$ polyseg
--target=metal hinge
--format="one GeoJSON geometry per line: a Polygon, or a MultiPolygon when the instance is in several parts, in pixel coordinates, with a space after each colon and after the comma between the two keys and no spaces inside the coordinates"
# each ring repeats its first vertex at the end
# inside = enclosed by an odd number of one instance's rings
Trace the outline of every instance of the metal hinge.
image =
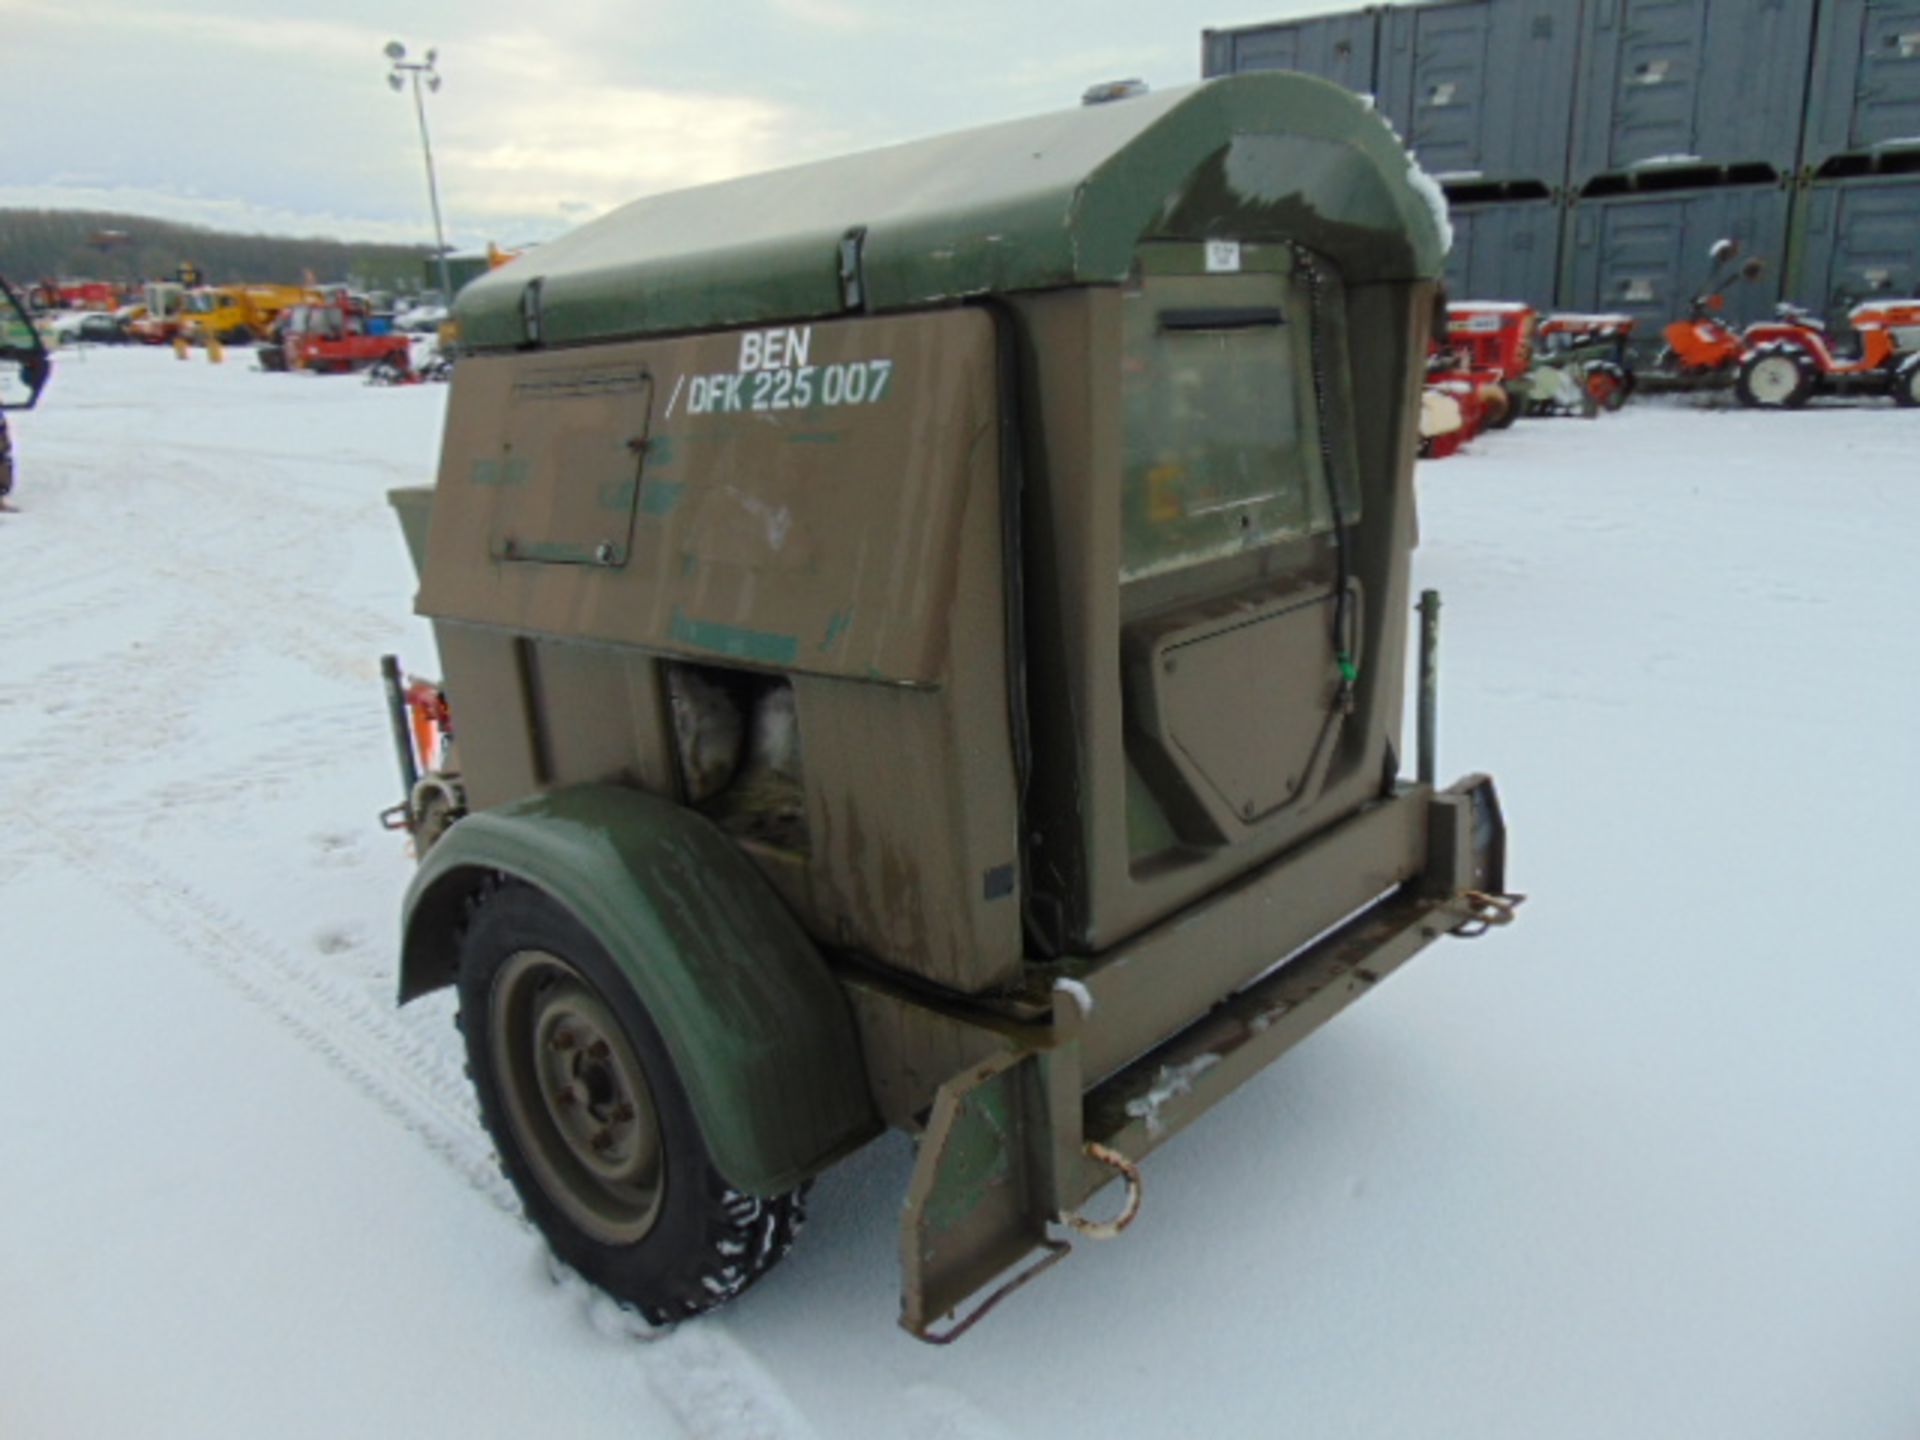
{"type": "Polygon", "coordinates": [[[543,279],[538,277],[527,282],[522,293],[520,306],[522,329],[522,344],[529,346],[538,346],[542,341],[542,291],[543,279]]]}
{"type": "Polygon", "coordinates": [[[843,307],[849,310],[866,310],[867,300],[864,272],[864,243],[867,233],[866,226],[854,226],[846,232],[839,243],[839,274],[843,307]]]}

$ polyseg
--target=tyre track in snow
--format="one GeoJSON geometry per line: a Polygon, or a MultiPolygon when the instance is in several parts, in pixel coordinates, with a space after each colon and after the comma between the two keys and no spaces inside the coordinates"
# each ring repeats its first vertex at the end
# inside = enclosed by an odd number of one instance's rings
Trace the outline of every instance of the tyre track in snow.
{"type": "MultiPolygon", "coordinates": [[[[82,507],[57,517],[62,531],[85,546],[87,570],[63,569],[47,554],[34,566],[50,582],[36,611],[43,625],[124,617],[121,642],[103,653],[50,652],[46,662],[0,687],[0,721],[25,720],[0,756],[0,802],[15,822],[0,839],[0,855],[48,854],[80,873],[326,1064],[493,1207],[532,1234],[479,1119],[444,1006],[397,1007],[391,996],[393,959],[353,974],[336,954],[308,954],[277,939],[200,877],[190,880],[165,858],[167,823],[235,804],[280,767],[308,765],[353,731],[351,715],[361,703],[378,710],[376,656],[404,634],[404,620],[338,600],[327,587],[347,549],[365,537],[369,507],[353,496],[334,506],[286,493],[278,456],[222,455],[228,465],[255,466],[239,484],[180,456],[207,447],[161,444],[141,453],[141,487],[124,507],[82,507]],[[217,712],[262,654],[291,661],[343,695],[338,702],[260,717],[260,733],[236,738],[217,712]],[[135,737],[138,749],[91,787],[79,782],[98,764],[102,737],[135,737]],[[209,726],[220,732],[222,761],[209,771],[182,764],[209,726]]],[[[718,1318],[643,1337],[635,1358],[650,1389],[690,1436],[706,1440],[797,1440],[814,1434],[778,1384],[718,1318]]],[[[611,1302],[587,1291],[585,1320],[606,1333],[611,1302]]],[[[374,746],[384,725],[372,722],[366,733],[374,746]]]]}
{"type": "MultiPolygon", "coordinates": [[[[520,1208],[496,1165],[452,1047],[386,998],[279,943],[207,890],[172,871],[153,845],[132,839],[134,817],[164,818],[179,801],[212,805],[237,797],[274,768],[322,753],[327,727],[305,713],[292,719],[293,736],[273,728],[209,777],[184,779],[175,765],[155,765],[164,781],[142,784],[147,761],[186,750],[200,721],[236,686],[253,656],[278,652],[328,681],[359,685],[376,673],[375,652],[348,648],[375,639],[371,616],[350,617],[309,587],[288,593],[275,584],[289,575],[272,557],[325,571],[326,559],[301,543],[319,518],[311,506],[287,507],[271,486],[225,487],[164,455],[146,455],[139,516],[90,508],[62,517],[69,541],[75,529],[99,579],[91,595],[67,594],[51,610],[123,617],[131,639],[103,653],[66,655],[10,681],[0,699],[39,705],[44,717],[12,745],[0,770],[0,796],[10,817],[7,853],[52,850],[282,1025],[418,1138],[495,1207],[518,1218],[520,1208]],[[102,737],[131,738],[133,756],[92,787],[75,783],[97,766],[102,737]],[[156,625],[147,596],[172,601],[156,625]]],[[[346,699],[328,717],[344,717],[346,699]]]]}
{"type": "Polygon", "coordinates": [[[387,1008],[301,959],[201,889],[162,869],[147,850],[103,837],[99,832],[29,812],[20,818],[41,844],[87,875],[252,1004],[272,1017],[438,1156],[499,1211],[519,1218],[519,1206],[493,1159],[492,1146],[479,1127],[462,1073],[444,1063],[443,1054],[395,1008],[387,1008]]]}

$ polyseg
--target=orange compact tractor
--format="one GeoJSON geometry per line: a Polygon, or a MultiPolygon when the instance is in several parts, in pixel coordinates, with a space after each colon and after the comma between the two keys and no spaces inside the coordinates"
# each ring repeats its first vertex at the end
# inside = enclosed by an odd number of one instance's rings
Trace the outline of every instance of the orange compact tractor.
{"type": "Polygon", "coordinates": [[[1818,393],[1890,394],[1901,406],[1920,406],[1920,298],[1882,299],[1853,306],[1846,319],[1856,339],[1845,347],[1835,346],[1824,323],[1803,308],[1784,303],[1776,307],[1776,320],[1750,325],[1743,337],[1746,347],[1737,372],[1736,393],[1744,405],[1772,408],[1796,408],[1818,393]]]}
{"type": "Polygon", "coordinates": [[[1740,249],[1736,241],[1724,239],[1716,243],[1709,254],[1714,267],[1722,272],[1710,282],[1708,289],[1690,300],[1687,316],[1668,324],[1663,331],[1664,348],[1654,367],[1674,379],[1701,379],[1723,376],[1737,370],[1749,348],[1743,335],[1721,318],[1727,287],[1739,279],[1754,280],[1763,272],[1765,262],[1754,256],[1735,269],[1732,265],[1740,249]]]}

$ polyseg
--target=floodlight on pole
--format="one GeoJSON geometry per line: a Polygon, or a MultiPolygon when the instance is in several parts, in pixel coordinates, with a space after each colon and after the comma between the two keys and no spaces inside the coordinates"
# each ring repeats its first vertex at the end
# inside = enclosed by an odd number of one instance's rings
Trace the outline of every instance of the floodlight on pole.
{"type": "Polygon", "coordinates": [[[411,62],[406,59],[407,49],[399,40],[391,40],[383,50],[391,65],[387,81],[393,90],[400,91],[411,81],[426,167],[436,240],[436,250],[443,302],[450,306],[453,297],[434,166],[421,86],[424,77],[428,89],[437,92],[442,82],[436,68],[437,50],[430,48],[421,62],[411,62]]]}

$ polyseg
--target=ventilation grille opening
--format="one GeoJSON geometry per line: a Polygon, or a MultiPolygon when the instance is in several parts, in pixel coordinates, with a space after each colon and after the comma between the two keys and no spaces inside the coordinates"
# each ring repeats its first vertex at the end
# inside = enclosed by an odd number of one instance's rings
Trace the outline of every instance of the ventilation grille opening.
{"type": "Polygon", "coordinates": [[[805,806],[800,730],[793,687],[788,679],[719,667],[669,661],[665,668],[677,763],[687,801],[731,835],[784,850],[804,852],[810,847],[805,806]]]}

